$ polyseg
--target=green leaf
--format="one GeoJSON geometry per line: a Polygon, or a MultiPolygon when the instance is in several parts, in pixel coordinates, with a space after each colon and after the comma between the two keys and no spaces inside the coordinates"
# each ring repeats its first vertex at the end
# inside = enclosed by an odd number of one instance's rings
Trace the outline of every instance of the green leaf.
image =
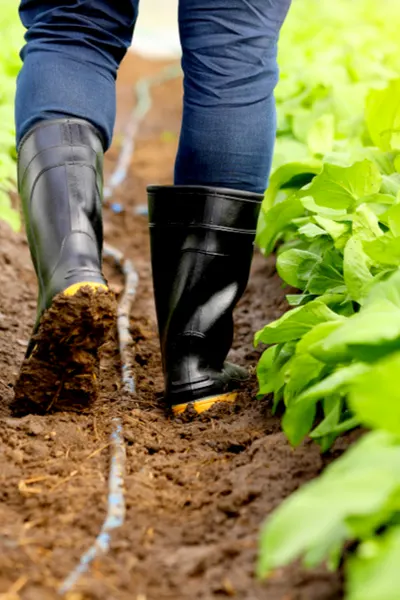
{"type": "Polygon", "coordinates": [[[370,207],[366,204],[361,204],[356,210],[353,219],[352,231],[354,236],[361,240],[366,241],[373,240],[383,235],[383,232],[380,227],[378,219],[370,207]]]}
{"type": "Polygon", "coordinates": [[[336,436],[340,435],[360,426],[360,421],[358,417],[351,417],[341,422],[336,426],[331,429],[330,433],[336,436]]]}
{"type": "Polygon", "coordinates": [[[400,173],[395,173],[388,176],[382,176],[382,182],[380,192],[384,195],[391,195],[396,199],[400,191],[400,173]]]}
{"type": "Polygon", "coordinates": [[[317,224],[327,232],[332,238],[335,242],[341,238],[349,229],[348,225],[341,223],[335,222],[334,220],[318,215],[317,214],[314,218],[317,224]]]}
{"type": "Polygon", "coordinates": [[[343,401],[340,397],[335,397],[333,405],[330,410],[326,415],[322,422],[310,433],[310,437],[316,440],[325,436],[331,435],[337,427],[340,421],[341,414],[343,401]]]}
{"type": "Polygon", "coordinates": [[[303,306],[298,307],[287,312],[279,319],[267,325],[255,335],[255,344],[257,345],[262,342],[267,344],[280,343],[299,339],[316,325],[323,322],[344,320],[344,318],[338,315],[327,307],[323,302],[315,300],[303,306]]]}
{"type": "Polygon", "coordinates": [[[257,573],[261,577],[266,576],[274,569],[288,564],[306,553],[309,557],[314,556],[315,563],[308,559],[309,566],[313,566],[325,558],[347,539],[351,539],[353,534],[347,520],[351,517],[367,517],[383,508],[394,491],[400,488],[400,447],[397,443],[397,439],[381,432],[366,435],[335,462],[329,466],[319,478],[304,486],[283,502],[267,521],[262,531],[257,573]]]}
{"type": "Polygon", "coordinates": [[[315,344],[321,340],[325,339],[329,334],[336,330],[342,325],[343,321],[342,319],[338,320],[334,320],[322,322],[316,325],[308,332],[304,334],[302,338],[298,343],[296,347],[296,354],[308,353],[311,347],[315,344]]]}
{"type": "Polygon", "coordinates": [[[362,423],[369,427],[383,429],[392,433],[400,434],[400,388],[398,378],[400,367],[400,352],[396,352],[379,362],[374,364],[373,368],[367,370],[354,381],[350,389],[349,398],[350,406],[362,423]],[[379,393],[379,400],[376,394],[379,393]]]}
{"type": "Polygon", "coordinates": [[[333,147],[335,132],[335,123],[333,114],[327,114],[321,116],[315,121],[308,134],[307,141],[308,146],[312,154],[323,155],[332,151],[333,147]]]}
{"type": "Polygon", "coordinates": [[[384,281],[380,281],[372,287],[365,301],[365,308],[373,307],[374,304],[383,300],[389,302],[400,309],[400,270],[396,270],[389,278],[384,281]]]}
{"type": "MultiPolygon", "coordinates": [[[[292,361],[289,369],[287,373],[287,381],[284,392],[285,405],[289,406],[292,401],[307,387],[320,377],[321,373],[325,367],[324,363],[322,363],[314,358],[309,354],[304,354],[295,355],[292,361]]],[[[292,441],[291,437],[288,436],[290,441],[292,441]]]]}
{"type": "Polygon", "coordinates": [[[306,291],[312,294],[319,295],[329,292],[337,292],[344,291],[344,282],[342,270],[342,259],[335,249],[328,249],[323,255],[321,259],[317,260],[309,276],[309,279],[306,287],[306,291]]]}
{"type": "Polygon", "coordinates": [[[269,186],[265,194],[264,202],[265,210],[269,210],[273,205],[279,191],[282,187],[300,187],[313,179],[313,178],[321,169],[321,163],[317,160],[310,160],[288,163],[280,167],[274,172],[270,178],[269,186]],[[296,186],[296,181],[298,182],[296,186]]]}
{"type": "Polygon", "coordinates": [[[346,570],[347,577],[346,594],[347,600],[398,600],[400,585],[400,572],[399,568],[400,558],[400,527],[396,526],[389,529],[379,537],[365,542],[358,548],[356,556],[350,557],[346,570]]]}
{"type": "Polygon", "coordinates": [[[394,237],[400,237],[400,204],[396,204],[389,209],[386,214],[388,223],[390,230],[394,237]]]}
{"type": "Polygon", "coordinates": [[[285,136],[285,137],[277,137],[275,144],[272,168],[273,172],[274,172],[280,167],[289,163],[299,163],[307,161],[309,157],[308,147],[303,143],[285,136]]]}
{"type": "Polygon", "coordinates": [[[333,394],[340,393],[347,390],[355,378],[367,372],[371,367],[361,363],[355,363],[355,364],[345,367],[340,368],[329,375],[323,380],[308,388],[296,399],[296,404],[308,403],[308,402],[321,400],[333,394]]]}
{"type": "Polygon", "coordinates": [[[326,231],[314,223],[310,222],[309,222],[300,227],[298,231],[299,235],[302,236],[306,237],[308,239],[312,239],[319,236],[324,235],[326,235],[326,231]]]}
{"type": "MultiPolygon", "coordinates": [[[[296,447],[311,430],[315,417],[317,403],[321,400],[328,400],[333,395],[341,394],[348,390],[349,386],[355,378],[369,368],[367,365],[357,364],[337,370],[318,383],[313,383],[324,371],[323,365],[318,361],[313,362],[311,356],[306,354],[295,357],[292,361],[291,367],[287,374],[289,381],[285,390],[285,396],[287,408],[282,421],[282,427],[291,444],[296,447]],[[297,363],[297,369],[291,382],[292,367],[297,363]],[[300,391],[311,384],[311,386],[295,397],[300,391]],[[301,377],[300,368],[303,368],[303,377],[301,377]]],[[[321,429],[326,428],[325,432],[319,431],[314,437],[327,436],[334,433],[334,428],[339,424],[340,410],[338,414],[332,413],[329,419],[325,419],[321,425],[321,429]]],[[[335,438],[336,434],[324,443],[324,452],[331,444],[335,438]]]]}
{"type": "Polygon", "coordinates": [[[396,171],[395,165],[396,157],[396,152],[382,152],[379,148],[373,147],[362,148],[362,154],[364,154],[364,157],[369,159],[376,163],[381,173],[385,175],[390,175],[396,171]]]}
{"type": "Polygon", "coordinates": [[[347,216],[347,211],[344,209],[340,209],[330,208],[326,206],[321,206],[317,204],[312,196],[306,195],[301,197],[301,192],[299,192],[300,197],[302,204],[306,210],[312,213],[334,220],[340,220],[347,216]]]}
{"type": "Polygon", "coordinates": [[[343,264],[344,276],[344,280],[349,294],[352,300],[362,304],[369,290],[369,286],[374,279],[369,269],[370,261],[363,249],[362,242],[358,239],[352,236],[347,243],[344,250],[344,260],[343,264]]]}
{"type": "Polygon", "coordinates": [[[356,163],[350,167],[344,167],[328,164],[324,164],[322,172],[313,179],[312,183],[305,188],[303,193],[308,196],[312,196],[317,205],[335,209],[348,209],[354,206],[358,199],[378,192],[381,186],[381,176],[376,165],[370,161],[366,160],[356,163]]]}
{"type": "Polygon", "coordinates": [[[316,260],[318,260],[315,254],[304,250],[292,249],[281,253],[278,257],[277,262],[277,270],[281,278],[290,285],[298,289],[303,289],[306,287],[312,271],[315,266],[316,260]]]}
{"type": "Polygon", "coordinates": [[[387,266],[400,266],[400,237],[394,237],[390,232],[374,240],[364,242],[363,247],[367,255],[373,260],[376,265],[387,266]]]}
{"type": "Polygon", "coordinates": [[[400,348],[400,310],[385,298],[365,306],[359,313],[347,319],[345,323],[325,339],[311,347],[310,352],[317,359],[330,364],[334,364],[342,362],[348,362],[354,359],[368,362],[376,360],[395,350],[400,348]]]}
{"type": "Polygon", "coordinates": [[[259,388],[258,397],[263,397],[270,393],[277,394],[283,387],[285,383],[286,372],[288,369],[288,364],[295,352],[296,344],[291,342],[281,345],[272,347],[264,352],[260,363],[257,369],[257,375],[259,383],[259,388]]]}
{"type": "Polygon", "coordinates": [[[272,346],[264,351],[258,363],[257,368],[257,375],[259,386],[259,395],[263,396],[274,391],[273,376],[272,370],[279,348],[278,346],[272,346]]]}
{"type": "Polygon", "coordinates": [[[334,293],[328,292],[318,298],[325,303],[335,312],[340,315],[344,317],[348,317],[352,316],[355,312],[353,303],[347,294],[344,292],[338,293],[334,293]]]}
{"type": "Polygon", "coordinates": [[[304,402],[300,404],[295,402],[295,403],[289,405],[282,419],[282,428],[290,443],[295,447],[299,445],[312,428],[316,413],[316,402],[304,402]]]}
{"type": "Polygon", "coordinates": [[[264,206],[262,210],[263,215],[262,225],[258,227],[258,232],[256,242],[262,251],[267,255],[271,253],[277,240],[280,236],[285,228],[292,223],[293,219],[304,215],[304,209],[302,204],[296,196],[292,196],[263,213],[264,206]]]}
{"type": "Polygon", "coordinates": [[[385,151],[400,149],[400,80],[396,80],[389,83],[389,84],[384,90],[371,90],[367,98],[366,107],[366,121],[370,136],[376,146],[385,151]]]}
{"type": "Polygon", "coordinates": [[[307,303],[313,299],[315,298],[315,296],[311,294],[286,294],[286,299],[289,305],[294,307],[302,305],[307,303]]]}
{"type": "Polygon", "coordinates": [[[394,195],[381,193],[377,193],[366,196],[363,196],[361,200],[363,203],[374,204],[392,205],[396,203],[397,199],[394,195]]]}

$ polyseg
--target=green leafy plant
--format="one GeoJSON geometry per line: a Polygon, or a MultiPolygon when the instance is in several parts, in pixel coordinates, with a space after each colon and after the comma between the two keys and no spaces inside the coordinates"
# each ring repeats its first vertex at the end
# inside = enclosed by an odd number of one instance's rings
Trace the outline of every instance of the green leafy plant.
{"type": "MultiPolygon", "coordinates": [[[[399,285],[400,239],[396,233],[400,195],[382,194],[383,176],[378,166],[367,158],[348,167],[325,163],[310,183],[297,190],[291,189],[289,196],[266,211],[263,227],[267,228],[267,246],[272,236],[268,226],[271,219],[281,227],[273,236],[281,241],[277,258],[277,269],[283,280],[302,292],[288,297],[289,303],[296,307],[275,322],[268,324],[256,334],[256,343],[276,344],[273,357],[271,349],[265,350],[258,367],[260,393],[273,392],[276,406],[283,399],[286,410],[282,425],[291,442],[297,444],[310,432],[326,448],[344,428],[343,423],[354,424],[353,420],[348,420],[349,408],[344,398],[347,394],[347,382],[351,373],[357,374],[354,364],[373,362],[400,348],[400,307],[396,297],[399,285]],[[323,401],[324,425],[312,431],[319,401],[323,401]],[[286,344],[291,344],[290,357],[281,365],[280,352],[286,344]],[[333,414],[331,404],[338,394],[333,414]],[[270,376],[278,370],[282,376],[270,376]],[[320,382],[315,390],[314,381],[320,382]]],[[[263,239],[265,233],[261,229],[258,240],[263,239]]]]}
{"type": "Polygon", "coordinates": [[[326,469],[322,476],[302,488],[278,508],[262,532],[261,543],[265,551],[261,553],[258,568],[259,574],[263,576],[279,566],[284,565],[302,556],[306,565],[312,567],[326,560],[331,568],[337,568],[343,550],[349,542],[356,540],[360,542],[356,552],[347,563],[347,598],[351,600],[374,600],[378,598],[394,600],[398,597],[400,581],[398,574],[399,543],[400,437],[383,431],[367,434],[344,455],[326,469]]]}
{"type": "Polygon", "coordinates": [[[326,561],[330,568],[336,568],[345,552],[346,600],[396,600],[400,595],[397,561],[400,557],[399,493],[400,489],[400,394],[397,375],[400,364],[400,52],[394,47],[400,20],[400,8],[396,2],[385,0],[379,5],[371,0],[326,2],[303,1],[295,3],[281,42],[282,81],[277,91],[279,128],[274,168],[262,208],[257,237],[258,246],[266,255],[276,249],[278,273],[287,284],[299,291],[286,296],[292,309],[257,333],[254,342],[268,345],[258,364],[259,395],[273,394],[274,408],[283,407],[282,427],[294,447],[310,435],[326,452],[339,435],[359,425],[371,430],[317,479],[295,493],[270,516],[262,532],[258,572],[261,577],[300,557],[308,567],[326,561]]]}
{"type": "MultiPolygon", "coordinates": [[[[281,45],[282,80],[277,92],[280,125],[274,171],[264,201],[257,234],[257,244],[266,255],[277,248],[277,270],[283,280],[301,293],[287,295],[288,301],[295,308],[275,322],[267,325],[256,335],[256,343],[277,344],[264,352],[258,367],[260,394],[273,393],[275,407],[282,401],[285,408],[283,426],[292,444],[300,443],[309,433],[327,449],[337,434],[357,423],[347,401],[348,382],[361,363],[370,363],[397,349],[399,339],[399,307],[375,291],[396,285],[391,276],[396,274],[400,263],[400,142],[397,128],[400,117],[400,79],[394,78],[400,69],[399,53],[392,54],[396,28],[382,21],[373,2],[368,0],[355,0],[350,10],[347,2],[339,2],[333,10],[328,4],[305,0],[294,5],[281,45]],[[381,55],[372,54],[364,37],[367,33],[380,42],[381,55]],[[330,37],[338,27],[347,41],[339,49],[330,37]],[[296,23],[312,9],[315,15],[299,33],[296,23]],[[297,154],[301,145],[301,160],[291,161],[294,142],[297,154]],[[295,43],[300,50],[293,55],[289,50],[295,43]],[[345,109],[351,97],[352,112],[345,109]],[[320,22],[331,24],[321,29],[320,22]]],[[[400,24],[400,11],[394,2],[387,0],[386,9],[400,24]]]]}

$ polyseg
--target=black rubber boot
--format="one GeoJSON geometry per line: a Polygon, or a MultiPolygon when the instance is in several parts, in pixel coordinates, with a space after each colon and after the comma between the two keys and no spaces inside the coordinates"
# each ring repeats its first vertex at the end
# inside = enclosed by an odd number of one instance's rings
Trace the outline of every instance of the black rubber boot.
{"type": "Polygon", "coordinates": [[[98,350],[106,339],[115,319],[115,301],[102,274],[102,246],[103,240],[101,210],[103,155],[103,145],[99,134],[94,127],[85,121],[73,118],[42,122],[33,128],[21,141],[18,156],[18,181],[30,251],[38,282],[38,300],[37,319],[15,390],[16,407],[23,411],[34,406],[40,410],[46,410],[55,405],[83,405],[97,396],[98,350]]]}
{"type": "Polygon", "coordinates": [[[233,340],[233,310],[246,287],[250,271],[255,233],[262,196],[257,194],[225,189],[195,186],[150,186],[148,190],[150,230],[153,277],[165,383],[165,399],[176,415],[181,413],[190,405],[199,413],[222,401],[234,401],[239,382],[248,377],[246,371],[225,361],[233,340]]]}

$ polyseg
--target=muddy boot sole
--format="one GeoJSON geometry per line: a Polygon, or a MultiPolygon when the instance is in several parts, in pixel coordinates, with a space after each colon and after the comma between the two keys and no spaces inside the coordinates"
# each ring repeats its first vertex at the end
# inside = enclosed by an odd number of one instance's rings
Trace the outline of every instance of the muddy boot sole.
{"type": "Polygon", "coordinates": [[[50,307],[42,316],[38,330],[32,339],[33,349],[23,362],[15,388],[15,397],[12,408],[16,413],[44,413],[54,410],[81,410],[90,406],[99,396],[99,351],[109,337],[116,324],[116,301],[114,295],[104,284],[80,283],[72,286],[56,296],[50,307]]]}

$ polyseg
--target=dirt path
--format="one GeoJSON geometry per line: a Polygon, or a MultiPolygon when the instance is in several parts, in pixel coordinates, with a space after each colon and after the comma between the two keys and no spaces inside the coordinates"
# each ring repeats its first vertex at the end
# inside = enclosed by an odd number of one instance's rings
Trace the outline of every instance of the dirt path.
{"type": "MultiPolygon", "coordinates": [[[[280,431],[279,421],[270,414],[268,402],[254,400],[255,383],[253,379],[238,406],[216,410],[193,423],[167,419],[160,402],[162,383],[151,285],[146,217],[134,216],[133,206],[144,203],[146,183],[170,183],[180,119],[181,80],[173,80],[155,89],[153,108],[141,127],[130,175],[115,199],[124,205],[125,212],[117,215],[106,209],[106,239],[134,260],[140,276],[140,287],[130,321],[135,344],[132,350],[138,383],[137,397],[124,398],[120,388],[119,361],[115,340],[108,345],[103,367],[102,399],[90,413],[82,415],[66,413],[13,419],[8,408],[13,395],[12,389],[34,319],[36,286],[23,234],[16,235],[0,223],[0,595],[2,599],[44,600],[57,598],[57,588],[98,534],[106,510],[110,420],[117,413],[123,417],[127,450],[126,500],[127,510],[125,525],[116,533],[109,556],[97,561],[69,600],[139,600],[236,598],[250,600],[337,600],[342,597],[340,580],[321,569],[308,574],[296,566],[276,573],[268,583],[258,583],[253,576],[259,528],[266,515],[295,488],[318,474],[324,464],[315,445],[307,444],[293,452],[280,431]]],[[[253,371],[259,354],[252,347],[253,333],[266,322],[278,317],[285,308],[284,295],[272,262],[256,256],[250,285],[236,313],[236,336],[232,357],[253,371]]],[[[133,80],[158,71],[164,63],[151,63],[129,56],[122,68],[119,83],[119,108],[115,144],[108,157],[107,173],[116,159],[121,127],[133,105],[133,80]]],[[[105,269],[116,293],[121,292],[122,278],[110,263],[105,269]]]]}

